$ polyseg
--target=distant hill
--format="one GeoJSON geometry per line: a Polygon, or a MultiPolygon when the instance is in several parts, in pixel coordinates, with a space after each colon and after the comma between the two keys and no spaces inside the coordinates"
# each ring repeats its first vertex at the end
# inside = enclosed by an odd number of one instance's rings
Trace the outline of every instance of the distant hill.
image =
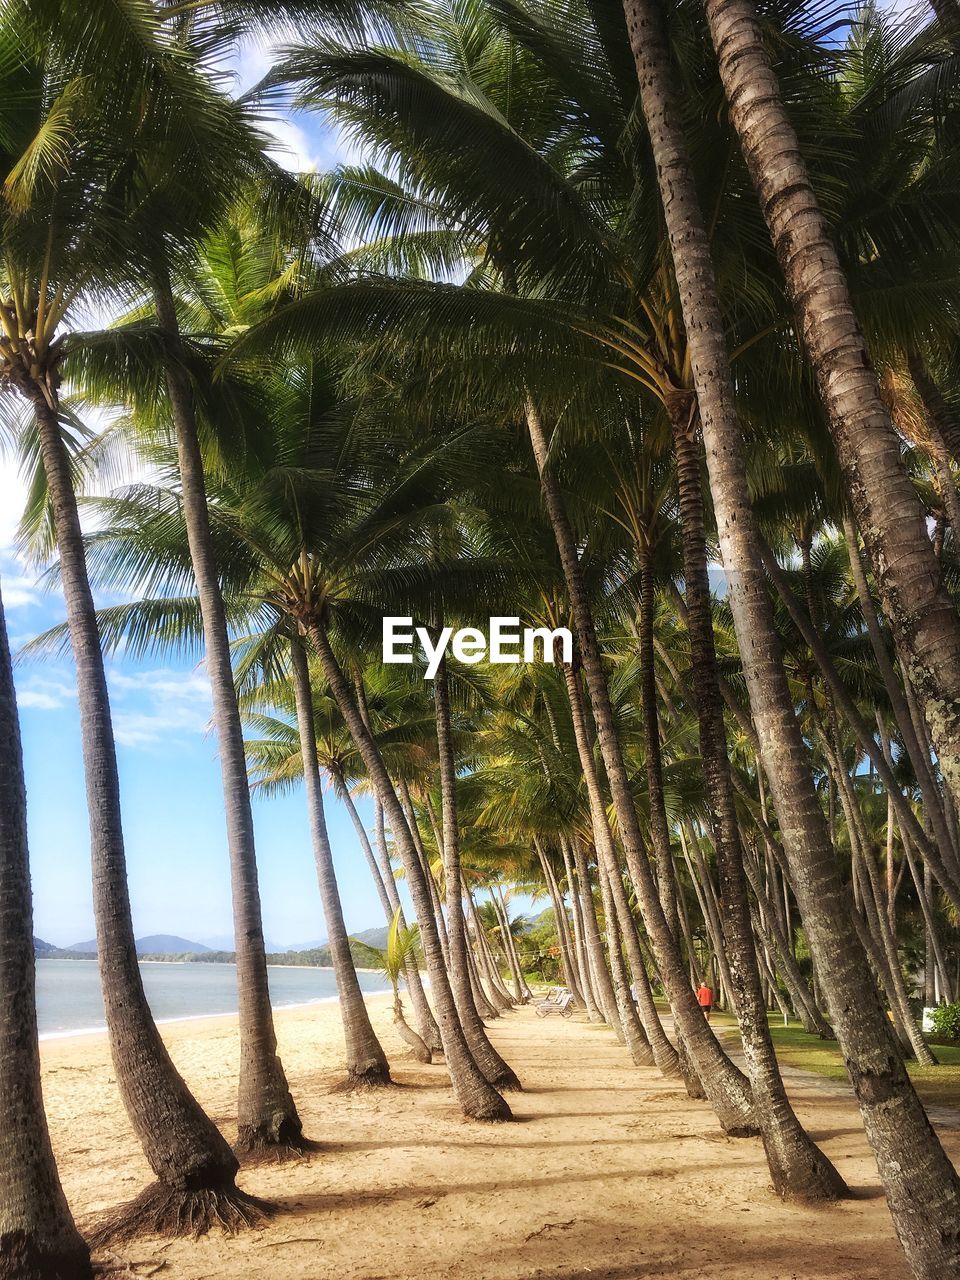
{"type": "MultiPolygon", "coordinates": [[[[137,938],[136,943],[138,955],[162,955],[201,954],[210,951],[210,947],[173,935],[159,934],[137,938]]],[[[97,955],[97,944],[95,940],[70,945],[65,950],[76,954],[97,955]]]]}
{"type": "MultiPolygon", "coordinates": [[[[204,946],[198,950],[224,952],[232,952],[235,944],[233,934],[212,935],[203,940],[204,946]]],[[[269,938],[264,939],[265,950],[270,953],[279,952],[290,949],[275,943],[269,938]]]]}
{"type": "Polygon", "coordinates": [[[35,955],[42,956],[46,954],[55,952],[59,949],[52,944],[34,936],[33,941],[35,955]]]}
{"type": "Polygon", "coordinates": [[[371,928],[349,936],[375,949],[382,950],[386,948],[389,930],[387,925],[375,928],[371,928]]]}

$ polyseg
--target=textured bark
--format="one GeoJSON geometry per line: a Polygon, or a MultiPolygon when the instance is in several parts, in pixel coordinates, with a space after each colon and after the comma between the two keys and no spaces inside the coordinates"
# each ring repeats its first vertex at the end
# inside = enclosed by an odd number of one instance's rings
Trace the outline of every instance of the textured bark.
{"type": "Polygon", "coordinates": [[[410,834],[421,864],[433,908],[438,934],[446,968],[449,972],[451,963],[448,932],[437,885],[424,844],[406,780],[401,779],[396,790],[399,798],[410,834]]]}
{"type": "Polygon", "coordinates": [[[391,1084],[388,1060],[372,1026],[356,972],[345,925],[326,823],[315,733],[315,716],[307,655],[299,639],[291,640],[293,682],[311,836],[321,898],[338,995],[345,1042],[347,1074],[346,1084],[357,1087],[376,1087],[391,1084]]]}
{"type": "MultiPolygon", "coordinates": [[[[395,912],[400,911],[400,925],[405,928],[406,924],[395,882],[387,856],[382,807],[377,803],[375,807],[376,838],[383,866],[378,866],[368,835],[345,784],[341,778],[342,787],[341,794],[353,821],[372,872],[383,896],[381,900],[387,924],[391,923],[395,912]]],[[[438,1025],[427,1000],[416,961],[411,957],[405,965],[404,974],[420,1037],[433,1053],[442,1053],[442,1044],[438,1025]]]]}
{"type": "Polygon", "coordinates": [[[510,1107],[485,1078],[472,1056],[461,1026],[444,962],[433,906],[422,865],[398,797],[388,774],[376,742],[358,707],[351,689],[338,663],[323,624],[311,626],[310,634],[332,694],[365,766],[369,778],[392,829],[395,842],[400,854],[420,928],[421,942],[430,978],[444,1053],[456,1097],[465,1115],[477,1119],[495,1121],[511,1119],[510,1107]]]}
{"type": "Polygon", "coordinates": [[[679,122],[683,118],[674,95],[671,64],[659,8],[649,0],[625,0],[625,10],[673,258],[707,454],[708,470],[735,626],[751,704],[797,897],[837,1034],[878,1163],[896,1227],[917,1276],[942,1279],[959,1274],[958,1227],[960,1184],[906,1075],[854,931],[796,719],[764,583],[709,243],[679,122]]]}
{"type": "Polygon", "coordinates": [[[69,634],[76,668],[86,795],[90,827],[94,914],[97,934],[99,968],[112,1060],[122,1100],[154,1174],[169,1190],[185,1193],[200,1188],[230,1193],[238,1164],[220,1133],[198,1105],[168,1056],[147,1004],[137,960],[127,883],[118,771],[109,698],[94,603],[87,572],[83,541],[68,459],[56,414],[38,392],[34,403],[59,555],[69,634]]]}
{"type": "Polygon", "coordinates": [[[167,340],[166,383],[175,428],[184,517],[191,559],[201,607],[207,670],[210,682],[221,769],[230,862],[238,992],[240,1040],[237,1148],[245,1152],[300,1143],[302,1127],[279,1059],[269,992],[251,806],[241,721],[234,684],[227,624],[211,533],[202,458],[190,381],[182,364],[179,327],[169,282],[161,281],[154,291],[158,320],[167,340]]]}
{"type": "Polygon", "coordinates": [[[679,484],[685,590],[692,668],[696,673],[695,687],[700,746],[724,906],[723,929],[741,1038],[774,1190],[783,1197],[810,1199],[834,1199],[848,1194],[844,1181],[801,1126],[787,1098],[771,1038],[753,940],[749,900],[730,769],[722,700],[719,689],[706,549],[699,441],[691,428],[690,413],[675,403],[671,415],[679,484]]]}
{"type": "Polygon", "coordinates": [[[19,725],[3,606],[0,598],[0,1280],[90,1280],[92,1273],[88,1248],[76,1228],[63,1193],[49,1137],[42,1096],[35,994],[35,963],[26,817],[26,802],[19,725]]]}
{"type": "Polygon", "coordinates": [[[593,991],[603,1013],[605,1020],[611,1027],[622,1044],[625,1040],[612,980],[604,952],[588,869],[582,845],[577,839],[561,835],[560,839],[568,844],[575,869],[584,933],[584,945],[591,971],[593,991]]]}
{"type": "Polygon", "coordinates": [[[631,982],[623,954],[624,942],[613,897],[610,877],[605,867],[599,866],[597,877],[600,885],[604,914],[604,921],[611,977],[615,994],[619,1022],[625,1043],[629,1050],[634,1064],[638,1066],[648,1066],[654,1063],[653,1054],[639,1018],[631,992],[631,982]]]}
{"type": "Polygon", "coordinates": [[[582,911],[574,877],[573,863],[568,843],[561,839],[559,843],[564,864],[564,871],[571,902],[571,914],[577,960],[581,978],[581,989],[584,995],[589,1020],[594,1023],[603,1023],[605,1019],[594,994],[592,977],[584,943],[582,911]]]}
{"type": "Polygon", "coordinates": [[[848,284],[811,185],[796,135],[785,109],[751,0],[705,0],[705,8],[733,123],[799,320],[799,331],[817,379],[847,489],[900,654],[920,698],[945,779],[955,798],[960,794],[960,618],[943,581],[927,531],[923,508],[902,460],[899,438],[886,405],[851,301],[848,284]]]}
{"type": "MultiPolygon", "coordinates": [[[[791,618],[806,642],[836,703],[852,728],[860,745],[873,764],[904,827],[922,850],[954,904],[960,909],[960,885],[940,855],[937,845],[928,839],[900,788],[882,749],[844,686],[829,651],[790,589],[773,553],[765,543],[761,542],[761,552],[766,570],[791,618]]],[[[939,795],[935,805],[939,810],[939,795]]]]}
{"type": "Polygon", "coordinates": [[[645,849],[600,656],[599,647],[574,537],[557,480],[547,464],[548,441],[535,407],[527,403],[527,425],[540,478],[543,497],[560,556],[571,606],[598,738],[629,871],[636,890],[655,961],[676,1021],[678,1032],[689,1049],[722,1127],[733,1136],[757,1133],[748,1082],[724,1052],[698,1006],[681,955],[662,908],[645,849]]]}
{"type": "Polygon", "coordinates": [[[520,1089],[519,1079],[490,1042],[476,1007],[470,982],[468,949],[462,902],[463,889],[460,856],[458,817],[456,798],[456,761],[454,752],[452,716],[445,658],[441,660],[433,682],[442,803],[442,851],[446,885],[448,934],[450,957],[450,980],[466,1039],[474,1059],[488,1081],[497,1089],[520,1089]]]}
{"type": "Polygon", "coordinates": [[[646,977],[646,970],[618,863],[586,719],[582,688],[578,675],[572,666],[564,666],[564,673],[575,739],[588,798],[595,843],[602,866],[610,882],[617,918],[626,948],[637,991],[639,1013],[650,1055],[665,1076],[676,1076],[679,1069],[677,1055],[663,1030],[646,977]]]}

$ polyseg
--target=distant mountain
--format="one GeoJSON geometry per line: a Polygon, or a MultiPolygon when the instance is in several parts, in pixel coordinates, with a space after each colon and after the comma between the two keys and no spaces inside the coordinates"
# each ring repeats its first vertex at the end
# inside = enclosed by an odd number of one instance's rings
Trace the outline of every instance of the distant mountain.
{"type": "MultiPolygon", "coordinates": [[[[232,952],[235,946],[234,934],[219,935],[209,936],[203,940],[204,946],[199,950],[227,951],[232,952]]],[[[290,948],[276,944],[271,940],[265,937],[264,941],[265,949],[268,953],[279,953],[290,948]]]]}
{"type": "MultiPolygon", "coordinates": [[[[175,935],[157,934],[136,939],[137,955],[159,955],[200,954],[212,950],[203,944],[191,941],[175,935]]],[[[65,950],[73,953],[93,955],[97,954],[97,944],[95,940],[70,945],[65,950]]]]}
{"type": "Polygon", "coordinates": [[[34,936],[33,940],[34,950],[36,955],[41,956],[45,954],[55,952],[59,949],[52,944],[34,936]]]}
{"type": "Polygon", "coordinates": [[[387,925],[379,927],[371,928],[349,936],[375,949],[382,950],[386,949],[389,930],[387,925]]]}
{"type": "Polygon", "coordinates": [[[310,951],[322,948],[328,943],[326,937],[318,939],[286,945],[282,947],[273,947],[267,944],[266,949],[269,953],[274,954],[310,951]]]}

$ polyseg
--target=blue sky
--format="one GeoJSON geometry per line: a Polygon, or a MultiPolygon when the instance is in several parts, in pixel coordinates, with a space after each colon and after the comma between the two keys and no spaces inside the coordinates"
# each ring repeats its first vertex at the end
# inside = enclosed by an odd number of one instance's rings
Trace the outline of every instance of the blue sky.
{"type": "MultiPolygon", "coordinates": [[[[194,660],[169,659],[162,655],[137,663],[121,656],[111,662],[108,671],[117,740],[131,896],[137,934],[169,932],[197,941],[232,937],[229,879],[219,767],[215,741],[208,732],[209,692],[199,653],[194,660]]],[[[36,934],[51,943],[66,945],[93,937],[87,823],[73,670],[69,661],[25,661],[16,671],[27,780],[36,934]]],[[[325,936],[302,793],[254,802],[265,934],[275,944],[301,943],[325,936]]],[[[15,554],[14,532],[23,502],[23,488],[11,459],[0,456],[0,577],[13,649],[65,617],[61,596],[41,591],[34,572],[15,554]]],[[[328,793],[327,815],[348,930],[356,931],[383,923],[382,913],[348,815],[328,793]]],[[[350,153],[340,138],[314,116],[274,121],[278,158],[292,169],[328,168],[350,153]]],[[[267,70],[270,51],[251,45],[236,58],[238,87],[245,90],[267,70]]],[[[370,825],[373,807],[361,800],[360,810],[370,825]]]]}

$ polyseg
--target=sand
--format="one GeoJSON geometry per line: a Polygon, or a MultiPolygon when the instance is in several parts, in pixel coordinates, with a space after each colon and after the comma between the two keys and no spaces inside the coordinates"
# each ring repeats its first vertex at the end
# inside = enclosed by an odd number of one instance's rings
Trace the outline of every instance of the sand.
{"type": "MultiPolygon", "coordinates": [[[[145,1239],[98,1256],[111,1269],[122,1262],[130,1275],[175,1280],[419,1280],[427,1276],[474,1280],[580,1280],[634,1280],[652,1276],[741,1280],[906,1280],[907,1276],[852,1098],[841,1088],[792,1072],[788,1085],[801,1118],[858,1194],[853,1201],[823,1209],[784,1205],[772,1195],[759,1141],[725,1139],[708,1109],[653,1069],[637,1070],[609,1033],[580,1020],[538,1019],[529,1007],[491,1023],[491,1035],[527,1087],[510,1098],[518,1122],[488,1127],[462,1120],[441,1066],[422,1067],[407,1060],[390,1024],[387,997],[373,996],[368,1002],[401,1088],[360,1095],[327,1092],[338,1079],[342,1052],[338,1006],[330,1003],[277,1012],[281,1054],[309,1136],[324,1144],[322,1150],[300,1161],[244,1171],[241,1185],[280,1207],[267,1227],[232,1239],[213,1234],[195,1242],[145,1239]]],[[[43,1042],[44,1094],[65,1190],[80,1223],[139,1192],[150,1176],[117,1096],[104,1035],[43,1042]]],[[[175,1061],[207,1110],[231,1138],[238,1054],[235,1018],[169,1023],[161,1029],[175,1061]]],[[[954,1160],[960,1153],[957,1130],[941,1130],[954,1160]]]]}

